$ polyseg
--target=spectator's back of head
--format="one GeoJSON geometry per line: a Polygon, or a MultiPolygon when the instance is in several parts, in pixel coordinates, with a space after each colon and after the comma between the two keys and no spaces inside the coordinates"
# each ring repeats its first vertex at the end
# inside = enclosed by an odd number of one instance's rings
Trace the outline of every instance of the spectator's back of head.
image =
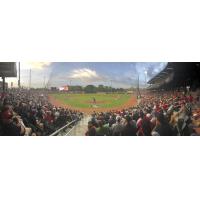
{"type": "Polygon", "coordinates": [[[89,121],[88,124],[88,128],[91,128],[93,125],[92,121],[89,121]]]}
{"type": "Polygon", "coordinates": [[[164,124],[165,122],[165,117],[163,113],[161,112],[160,112],[156,114],[157,121],[161,124],[164,124]]]}
{"type": "Polygon", "coordinates": [[[127,123],[130,124],[131,120],[132,120],[130,116],[128,115],[127,114],[126,118],[125,118],[127,123]]]}
{"type": "Polygon", "coordinates": [[[98,122],[99,127],[103,127],[103,122],[104,121],[100,120],[98,122]]]}
{"type": "Polygon", "coordinates": [[[144,118],[144,112],[142,111],[140,111],[139,116],[142,118],[144,118]]]}
{"type": "Polygon", "coordinates": [[[121,117],[119,116],[118,117],[117,115],[116,120],[119,124],[121,120],[121,117]]]}

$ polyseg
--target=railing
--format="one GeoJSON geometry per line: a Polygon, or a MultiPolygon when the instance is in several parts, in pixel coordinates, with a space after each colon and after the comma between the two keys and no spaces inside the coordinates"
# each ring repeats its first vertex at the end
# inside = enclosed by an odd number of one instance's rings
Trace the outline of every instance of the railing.
{"type": "MultiPolygon", "coordinates": [[[[61,132],[66,130],[64,129],[67,129],[70,125],[74,124],[80,120],[76,119],[77,120],[74,120],[71,122],[67,124],[53,133],[49,136],[56,136],[61,132]]],[[[68,135],[68,133],[67,133],[64,135],[68,135]]],[[[69,132],[71,131],[70,129],[69,132]]]]}

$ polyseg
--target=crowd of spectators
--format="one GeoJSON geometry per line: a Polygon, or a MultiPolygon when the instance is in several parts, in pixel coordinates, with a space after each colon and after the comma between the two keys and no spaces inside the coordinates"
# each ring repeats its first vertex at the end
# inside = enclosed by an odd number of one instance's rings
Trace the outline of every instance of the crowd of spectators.
{"type": "Polygon", "coordinates": [[[200,104],[199,93],[194,94],[183,92],[168,92],[158,92],[153,94],[151,93],[143,95],[142,96],[137,106],[128,109],[124,109],[119,111],[102,112],[98,113],[94,111],[88,124],[88,129],[85,135],[90,136],[195,136],[200,134],[199,130],[200,124],[200,104]]]}
{"type": "Polygon", "coordinates": [[[68,123],[74,120],[78,120],[82,118],[83,114],[81,112],[74,110],[58,107],[51,104],[48,99],[48,95],[43,92],[24,90],[26,89],[12,89],[6,93],[2,93],[0,97],[0,135],[9,136],[43,136],[52,134],[55,131],[64,126],[68,123]]]}
{"type": "MultiPolygon", "coordinates": [[[[91,119],[88,123],[88,129],[85,135],[90,136],[170,136],[183,136],[200,135],[200,104],[199,93],[169,92],[163,92],[151,93],[143,95],[139,101],[138,105],[127,109],[119,110],[115,110],[108,112],[93,112],[91,119]]],[[[5,94],[1,94],[0,99],[0,135],[13,136],[42,136],[49,135],[73,120],[80,120],[84,114],[78,111],[60,107],[57,107],[51,104],[48,99],[48,95],[43,92],[24,90],[12,89],[5,94]]]]}

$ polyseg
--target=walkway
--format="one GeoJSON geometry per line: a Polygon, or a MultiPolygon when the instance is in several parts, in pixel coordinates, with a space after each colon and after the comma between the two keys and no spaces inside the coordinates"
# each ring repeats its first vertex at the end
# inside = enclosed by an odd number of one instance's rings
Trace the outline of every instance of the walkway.
{"type": "Polygon", "coordinates": [[[84,136],[87,130],[89,120],[91,119],[90,115],[86,115],[85,117],[84,115],[84,118],[78,122],[76,126],[73,127],[71,131],[70,131],[68,135],[73,136],[84,136]]]}

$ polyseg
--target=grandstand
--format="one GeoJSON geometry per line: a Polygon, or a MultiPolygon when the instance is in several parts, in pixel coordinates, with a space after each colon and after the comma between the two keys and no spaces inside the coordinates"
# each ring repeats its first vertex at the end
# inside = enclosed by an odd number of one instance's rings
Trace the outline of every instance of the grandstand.
{"type": "Polygon", "coordinates": [[[148,88],[149,92],[142,95],[142,98],[137,107],[132,106],[132,108],[126,109],[121,112],[114,111],[108,114],[107,113],[98,113],[92,116],[91,127],[88,131],[88,135],[109,135],[138,136],[183,136],[200,135],[200,103],[198,90],[200,87],[200,63],[184,63],[172,62],[167,64],[165,68],[148,81],[149,86],[148,88]],[[100,124],[102,123],[102,119],[108,123],[110,128],[106,133],[105,128],[97,123],[100,119],[100,124]],[[134,126],[135,122],[137,126],[134,126]],[[109,115],[110,118],[106,117],[109,115]]]}
{"type": "MultiPolygon", "coordinates": [[[[3,79],[3,89],[0,100],[0,135],[21,136],[80,136],[82,135],[91,136],[181,136],[200,135],[200,94],[197,90],[200,86],[200,63],[168,63],[164,69],[153,77],[149,82],[149,92],[144,92],[140,101],[136,102],[136,95],[120,93],[108,93],[104,92],[99,94],[94,92],[87,94],[73,94],[57,93],[57,88],[45,89],[35,89],[31,88],[27,89],[19,86],[18,88],[11,88],[5,91],[5,77],[17,77],[16,63],[0,63],[0,75],[3,79]],[[93,107],[80,109],[79,103],[85,103],[87,107],[92,102],[96,107],[96,103],[103,106],[99,108],[93,107]],[[76,103],[77,107],[70,106],[64,102],[76,103]],[[92,112],[85,112],[89,109],[92,112]],[[117,105],[114,108],[113,103],[117,105]],[[52,94],[55,89],[56,93],[52,94]],[[124,104],[117,104],[120,102],[124,104]],[[106,106],[109,108],[102,108],[106,106]]],[[[138,80],[138,92],[139,90],[139,78],[138,80]]],[[[63,85],[62,89],[66,89],[63,85]]]]}
{"type": "Polygon", "coordinates": [[[172,90],[178,88],[184,87],[185,89],[188,85],[192,90],[195,90],[200,87],[200,78],[199,80],[200,74],[200,63],[192,62],[194,63],[183,63],[179,62],[175,63],[176,62],[170,62],[172,63],[168,63],[166,67],[159,73],[150,80],[148,82],[149,86],[148,89],[153,90],[159,89],[172,90]]]}

